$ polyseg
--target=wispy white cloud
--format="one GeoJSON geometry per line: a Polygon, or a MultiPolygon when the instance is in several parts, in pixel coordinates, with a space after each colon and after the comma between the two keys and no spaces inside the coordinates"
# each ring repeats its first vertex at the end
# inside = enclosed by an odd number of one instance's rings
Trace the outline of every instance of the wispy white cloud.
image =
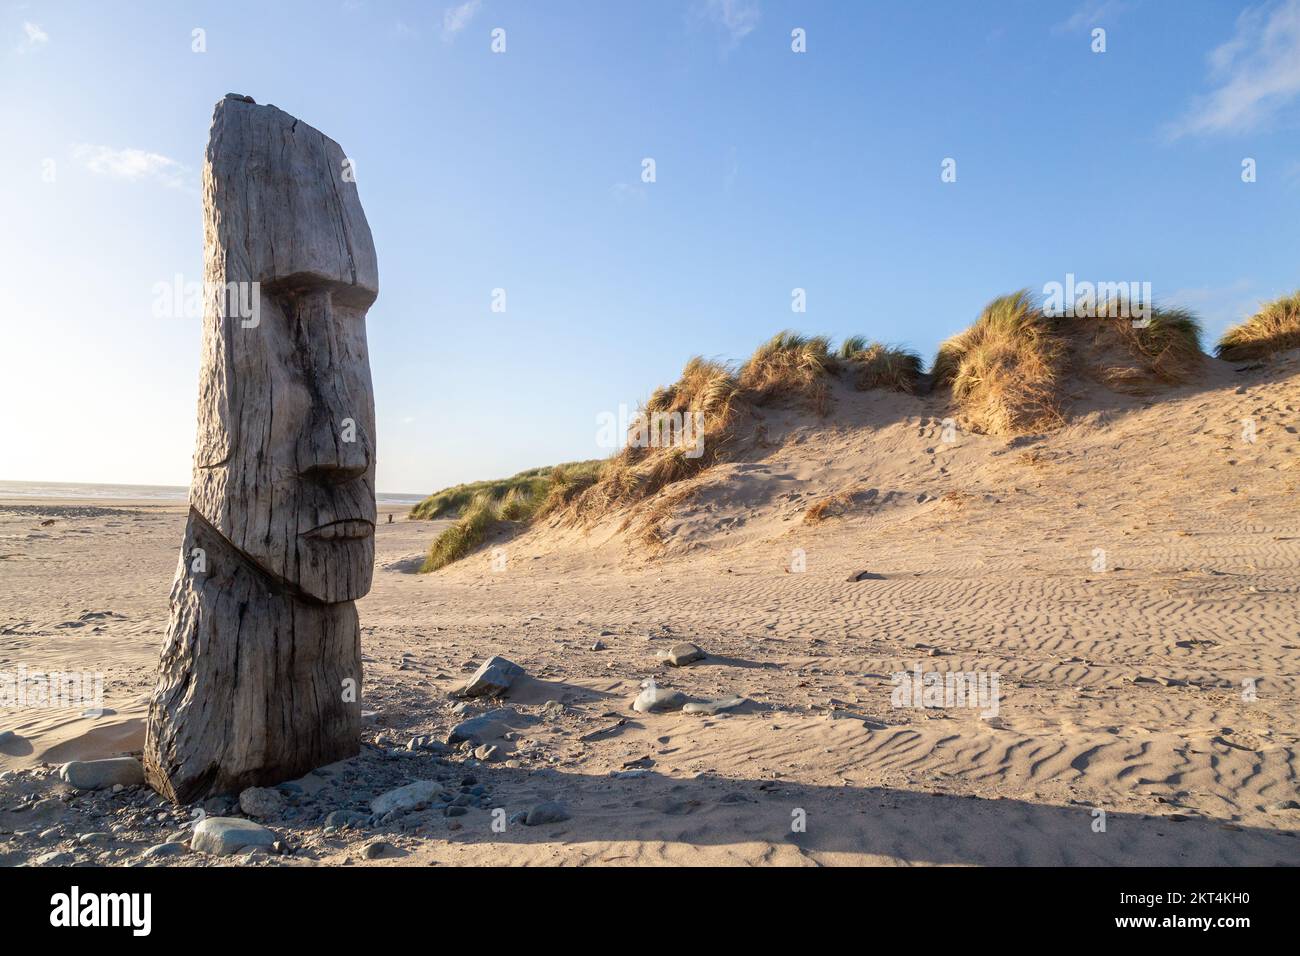
{"type": "Polygon", "coordinates": [[[1053,27],[1053,33],[1066,33],[1106,25],[1104,21],[1112,19],[1127,9],[1128,5],[1124,0],[1089,0],[1075,10],[1069,18],[1053,27]]]}
{"type": "Polygon", "coordinates": [[[467,0],[465,2],[446,10],[443,17],[442,36],[445,41],[449,41],[466,28],[481,7],[481,0],[467,0]]]}
{"type": "Polygon", "coordinates": [[[49,43],[49,36],[38,24],[28,21],[23,22],[23,40],[18,52],[25,52],[42,47],[49,43]]]}
{"type": "Polygon", "coordinates": [[[1247,132],[1261,127],[1300,97],[1300,0],[1283,0],[1246,10],[1237,18],[1234,36],[1209,54],[1210,76],[1216,87],[1208,94],[1196,100],[1184,116],[1165,129],[1170,139],[1187,135],[1247,132]]]}
{"type": "Polygon", "coordinates": [[[130,181],[153,181],[168,188],[181,189],[191,188],[190,169],[182,164],[163,155],[134,148],[116,149],[103,145],[79,144],[73,148],[73,158],[93,174],[130,181]]]}
{"type": "Polygon", "coordinates": [[[705,17],[719,26],[726,32],[728,48],[736,46],[757,27],[762,15],[757,0],[704,0],[703,13],[705,17]]]}

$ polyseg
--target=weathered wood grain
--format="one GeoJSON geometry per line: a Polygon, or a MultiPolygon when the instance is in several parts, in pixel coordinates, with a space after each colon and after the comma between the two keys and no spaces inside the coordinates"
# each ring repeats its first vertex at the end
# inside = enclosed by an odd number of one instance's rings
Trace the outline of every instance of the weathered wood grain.
{"type": "Polygon", "coordinates": [[[205,311],[190,519],[172,597],[172,616],[148,725],[145,759],[148,781],[178,803],[255,784],[275,783],[358,751],[360,656],[355,600],[370,590],[374,555],[374,412],[364,317],[379,292],[374,245],[343,150],[326,136],[284,112],[231,95],[215,108],[204,172],[205,311]]]}

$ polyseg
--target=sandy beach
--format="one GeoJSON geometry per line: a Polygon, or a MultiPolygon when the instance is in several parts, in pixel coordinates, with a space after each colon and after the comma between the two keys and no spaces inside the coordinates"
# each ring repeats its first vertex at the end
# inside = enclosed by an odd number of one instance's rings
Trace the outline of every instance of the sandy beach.
{"type": "MultiPolygon", "coordinates": [[[[664,522],[667,546],[650,550],[612,520],[581,529],[556,522],[490,544],[441,573],[414,573],[443,522],[405,521],[406,508],[380,507],[373,591],[360,602],[366,722],[362,755],[297,780],[271,825],[293,852],[239,858],[250,865],[552,864],[801,864],[1276,865],[1300,860],[1296,770],[1300,597],[1299,438],[1300,356],[1247,373],[1213,361],[1206,382],[1149,400],[1112,400],[1051,435],[1009,440],[966,433],[945,444],[938,397],[839,392],[832,421],[792,413],[767,423],[772,452],[762,461],[719,465],[697,480],[664,522]],[[897,673],[997,673],[1000,691],[995,715],[970,706],[896,706],[897,673]],[[379,826],[331,827],[324,819],[414,780],[439,780],[466,810],[424,809],[379,826]],[[527,672],[500,701],[459,701],[448,694],[493,653],[508,657],[527,672]],[[701,702],[740,695],[746,703],[716,714],[636,713],[629,707],[647,678],[701,702]],[[568,820],[526,827],[518,813],[562,798],[568,820]],[[672,668],[655,654],[685,640],[708,655],[690,666],[672,668]],[[491,711],[487,728],[469,744],[445,744],[456,724],[491,711]],[[840,516],[808,524],[808,507],[836,494],[851,503],[840,516]],[[1256,420],[1256,442],[1242,442],[1240,420],[1256,420]]],[[[53,775],[58,763],[140,752],[186,511],[178,502],[0,501],[0,669],[102,671],[107,712],[97,717],[70,710],[0,711],[0,863],[144,861],[147,848],[184,837],[196,808],[173,808],[142,787],[76,795],[53,775]]],[[[195,853],[158,862],[205,866],[215,859],[195,853]]]]}

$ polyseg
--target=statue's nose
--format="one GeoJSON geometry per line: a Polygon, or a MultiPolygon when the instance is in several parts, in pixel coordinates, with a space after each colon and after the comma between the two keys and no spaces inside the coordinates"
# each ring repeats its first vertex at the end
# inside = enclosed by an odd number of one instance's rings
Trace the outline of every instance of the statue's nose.
{"type": "Polygon", "coordinates": [[[301,437],[298,458],[299,472],[304,478],[324,484],[338,485],[362,477],[370,467],[372,440],[366,429],[367,418],[348,386],[341,360],[344,351],[342,331],[336,323],[347,320],[347,316],[336,314],[328,290],[314,290],[299,298],[295,317],[306,383],[311,394],[311,412],[301,437]]]}

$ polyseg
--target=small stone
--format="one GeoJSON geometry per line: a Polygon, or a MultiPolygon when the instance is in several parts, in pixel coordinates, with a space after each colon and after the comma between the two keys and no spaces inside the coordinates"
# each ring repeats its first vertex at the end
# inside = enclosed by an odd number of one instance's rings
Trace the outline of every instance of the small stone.
{"type": "Polygon", "coordinates": [[[324,826],[342,829],[359,827],[368,824],[369,816],[360,812],[349,810],[335,810],[328,814],[324,821],[324,826]]]}
{"type": "Polygon", "coordinates": [[[407,751],[430,751],[438,753],[445,753],[448,749],[445,744],[430,735],[420,735],[411,738],[407,744],[407,751]]]}
{"type": "Polygon", "coordinates": [[[451,805],[445,808],[445,815],[450,818],[455,817],[462,816],[468,813],[468,807],[461,805],[451,805]]]}
{"type": "Polygon", "coordinates": [[[85,846],[101,846],[110,842],[111,838],[110,834],[103,832],[91,832],[79,835],[77,838],[78,845],[85,846]]]}
{"type": "Polygon", "coordinates": [[[384,856],[391,849],[391,845],[381,840],[375,840],[365,845],[361,853],[365,859],[378,859],[384,856]]]}
{"type": "Polygon", "coordinates": [[[707,655],[696,645],[689,642],[680,642],[665,651],[661,650],[656,653],[657,658],[674,667],[681,667],[704,659],[707,655]]]}
{"type": "Polygon", "coordinates": [[[33,861],[33,865],[42,866],[68,866],[75,862],[75,856],[68,852],[55,851],[43,854],[37,857],[33,861]]]}
{"type": "Polygon", "coordinates": [[[208,817],[199,822],[194,829],[190,847],[195,851],[221,856],[233,855],[241,850],[252,848],[268,849],[278,840],[274,832],[260,825],[244,819],[224,817],[208,817]]]}
{"type": "Polygon", "coordinates": [[[240,809],[248,816],[261,819],[274,818],[283,812],[285,805],[285,800],[282,794],[276,789],[260,787],[250,787],[240,793],[239,802],[240,809]]]}
{"type": "Polygon", "coordinates": [[[483,744],[476,748],[474,752],[475,758],[486,763],[495,760],[499,752],[499,748],[495,745],[489,744],[483,744]]]}
{"type": "Polygon", "coordinates": [[[170,841],[165,843],[155,845],[150,847],[143,852],[143,857],[151,859],[182,856],[189,852],[188,848],[181,842],[170,841]]]}
{"type": "Polygon", "coordinates": [[[524,674],[523,668],[500,656],[493,656],[483,663],[465,684],[456,691],[457,696],[470,698],[483,696],[498,697],[506,693],[517,678],[524,674]]]}
{"type": "Polygon", "coordinates": [[[591,647],[591,651],[602,651],[606,649],[606,646],[604,642],[600,640],[596,640],[591,647]]]}
{"type": "Polygon", "coordinates": [[[143,769],[139,760],[129,757],[120,757],[86,761],[72,761],[61,766],[59,772],[60,779],[79,790],[96,790],[119,784],[126,786],[142,785],[144,781],[143,769]]]}
{"type": "Polygon", "coordinates": [[[546,801],[536,805],[529,810],[523,822],[528,826],[534,826],[565,821],[570,819],[570,815],[563,805],[554,801],[546,801]]]}
{"type": "Polygon", "coordinates": [[[202,806],[205,816],[221,817],[227,816],[235,810],[237,805],[234,801],[227,797],[222,796],[204,799],[202,806]]]}
{"type": "Polygon", "coordinates": [[[452,728],[448,736],[448,744],[468,742],[475,746],[501,736],[510,729],[511,724],[519,722],[521,715],[512,707],[493,710],[461,722],[452,728]]]}
{"type": "Polygon", "coordinates": [[[709,715],[713,715],[736,708],[746,702],[746,698],[738,696],[733,696],[710,701],[696,702],[689,702],[683,705],[682,710],[685,713],[709,715]]]}
{"type": "Polygon", "coordinates": [[[434,781],[417,781],[387,792],[373,799],[370,804],[372,812],[380,817],[395,811],[403,812],[422,808],[428,805],[444,789],[441,784],[434,781]]]}
{"type": "Polygon", "coordinates": [[[645,713],[669,711],[681,709],[687,701],[685,695],[678,691],[658,688],[653,680],[649,680],[640,694],[634,701],[632,706],[635,711],[645,713]]]}
{"type": "Polygon", "coordinates": [[[864,570],[852,574],[845,580],[850,583],[855,583],[870,580],[884,580],[886,575],[864,570]]]}

